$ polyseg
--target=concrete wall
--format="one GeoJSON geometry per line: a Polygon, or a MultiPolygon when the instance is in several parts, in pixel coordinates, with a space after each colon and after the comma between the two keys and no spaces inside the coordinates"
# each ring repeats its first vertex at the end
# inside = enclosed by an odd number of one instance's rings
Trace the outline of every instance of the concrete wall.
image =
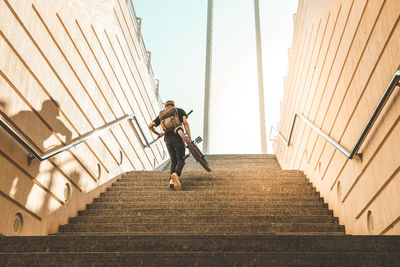
{"type": "MultiPolygon", "coordinates": [[[[146,54],[131,16],[126,0],[0,0],[0,115],[35,148],[43,154],[55,147],[59,147],[77,137],[127,114],[135,113],[149,140],[154,138],[147,129],[147,124],[158,114],[160,106],[152,73],[149,69],[146,54]]],[[[64,224],[103,190],[120,173],[133,170],[150,170],[162,162],[165,156],[165,148],[161,141],[149,148],[144,148],[134,131],[126,121],[101,135],[42,162],[35,160],[29,166],[27,162],[27,152],[4,130],[0,128],[0,233],[4,235],[42,235],[56,232],[60,224],[64,224]],[[23,224],[18,234],[13,232],[13,226],[16,217],[22,218],[23,224]],[[65,193],[66,186],[70,188],[70,195],[65,193]]]]}
{"type": "MultiPolygon", "coordinates": [[[[295,31],[289,61],[288,76],[286,80],[284,97],[281,107],[280,132],[287,138],[289,134],[294,112],[298,111],[345,148],[351,150],[396,71],[400,69],[400,0],[332,0],[318,7],[318,13],[315,1],[300,0],[295,23],[295,31]]],[[[357,158],[350,160],[299,120],[295,127],[291,144],[288,148],[280,141],[274,142],[274,148],[281,166],[287,169],[302,169],[340,220],[346,227],[346,232],[350,234],[400,234],[400,159],[399,155],[400,147],[400,88],[397,87],[373,127],[361,148],[363,155],[362,161],[357,158]]]]}

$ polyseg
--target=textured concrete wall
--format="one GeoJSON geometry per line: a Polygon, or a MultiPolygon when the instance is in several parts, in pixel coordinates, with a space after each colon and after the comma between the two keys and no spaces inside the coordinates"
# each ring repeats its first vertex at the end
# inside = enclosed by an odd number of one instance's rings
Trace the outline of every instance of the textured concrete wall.
{"type": "MultiPolygon", "coordinates": [[[[125,115],[135,113],[149,140],[153,138],[146,126],[158,113],[159,105],[152,76],[148,69],[146,57],[141,45],[127,2],[123,0],[66,0],[0,0],[0,102],[1,116],[34,147],[43,154],[55,147],[59,147],[75,138],[125,115]]],[[[27,164],[27,152],[4,130],[0,129],[0,204],[1,210],[0,233],[14,236],[13,225],[17,213],[24,221],[19,235],[39,235],[56,232],[59,225],[65,223],[104,189],[111,180],[122,172],[134,170],[150,170],[161,162],[165,154],[163,144],[159,142],[147,149],[141,145],[138,134],[125,122],[101,135],[60,154],[42,162],[34,160],[31,165],[27,164]],[[67,186],[72,191],[67,200],[64,191],[67,186]]]]}
{"type": "MultiPolygon", "coordinates": [[[[294,38],[289,59],[289,68],[281,110],[279,129],[284,136],[288,137],[294,112],[298,111],[345,148],[351,150],[396,71],[400,69],[400,0],[335,0],[323,6],[316,12],[315,1],[300,0],[296,17],[294,38]]],[[[362,161],[357,158],[350,160],[328,143],[302,122],[296,123],[291,144],[288,148],[280,141],[274,142],[274,148],[281,166],[286,169],[303,169],[339,219],[341,224],[345,224],[347,233],[352,234],[400,234],[400,167],[400,158],[398,154],[400,147],[400,128],[398,124],[400,117],[399,87],[397,87],[360,149],[363,153],[362,161]]]]}

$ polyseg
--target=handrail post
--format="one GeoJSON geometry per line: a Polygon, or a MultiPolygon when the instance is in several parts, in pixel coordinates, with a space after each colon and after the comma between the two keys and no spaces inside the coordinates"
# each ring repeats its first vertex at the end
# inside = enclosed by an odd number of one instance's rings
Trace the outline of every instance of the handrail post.
{"type": "Polygon", "coordinates": [[[397,73],[393,76],[392,80],[379,101],[372,114],[367,124],[364,128],[351,153],[351,158],[355,157],[354,156],[358,151],[366,137],[383,108],[389,98],[396,87],[399,83],[399,80],[400,72],[395,72],[397,73]]]}
{"type": "Polygon", "coordinates": [[[143,132],[135,115],[130,121],[129,119],[129,123],[132,128],[136,133],[138,138],[140,141],[142,147],[144,148],[148,146],[149,144],[146,137],[143,132]],[[137,131],[136,128],[133,123],[132,120],[135,120],[136,124],[137,124],[141,135],[146,143],[147,144],[144,144],[137,131]]]}
{"type": "Polygon", "coordinates": [[[272,138],[272,131],[275,130],[276,130],[273,125],[271,125],[269,135],[269,139],[268,137],[269,141],[271,141],[272,142],[278,140],[276,138],[272,138]]]}
{"type": "Polygon", "coordinates": [[[144,132],[141,127],[136,117],[137,116],[133,116],[131,120],[129,120],[129,122],[132,128],[137,132],[135,127],[132,122],[132,120],[135,120],[137,126],[138,126],[140,133],[144,140],[146,144],[145,145],[139,137],[139,139],[141,142],[142,147],[150,147],[153,143],[157,142],[160,138],[160,137],[157,138],[150,142],[149,142],[144,134],[144,132]]]}

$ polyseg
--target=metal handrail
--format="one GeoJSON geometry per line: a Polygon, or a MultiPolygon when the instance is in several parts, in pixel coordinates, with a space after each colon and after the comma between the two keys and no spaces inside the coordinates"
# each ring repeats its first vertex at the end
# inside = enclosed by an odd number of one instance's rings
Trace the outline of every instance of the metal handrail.
{"type": "MultiPolygon", "coordinates": [[[[301,118],[304,122],[317,132],[318,134],[324,138],[347,157],[352,160],[356,154],[362,161],[362,152],[358,152],[358,151],[373,125],[393,91],[398,85],[400,88],[400,71],[396,71],[392,79],[380,100],[378,103],[367,124],[364,128],[361,134],[353,148],[350,153],[343,147],[318,128],[301,114],[297,112],[295,113],[290,131],[288,140],[286,140],[280,132],[272,126],[270,127],[277,131],[280,138],[286,146],[289,146],[295,124],[296,119],[297,117],[301,118]]],[[[274,141],[277,139],[269,139],[274,141]]]]}
{"type": "Polygon", "coordinates": [[[20,144],[30,153],[28,156],[28,162],[30,162],[34,157],[41,161],[45,160],[67,150],[93,137],[99,136],[100,134],[114,126],[118,125],[124,121],[134,118],[134,114],[126,115],[122,117],[104,125],[93,130],[81,136],[76,140],[69,143],[60,148],[52,150],[53,151],[48,152],[44,155],[40,155],[40,153],[28,142],[15,130],[0,116],[0,126],[6,131],[20,144]]]}
{"type": "MultiPolygon", "coordinates": [[[[44,155],[42,155],[19,133],[14,129],[10,126],[8,122],[0,116],[0,126],[7,132],[23,147],[29,152],[28,159],[29,164],[33,158],[35,158],[41,161],[45,160],[56,155],[65,151],[91,138],[98,136],[107,130],[127,120],[130,124],[133,129],[137,132],[135,127],[132,122],[134,119],[136,123],[141,134],[145,141],[146,145],[142,143],[142,147],[150,147],[154,143],[159,140],[159,138],[149,142],[148,141],[135,115],[131,113],[130,115],[126,115],[102,126],[95,129],[79,137],[67,144],[59,148],[57,148],[48,152],[44,155]]],[[[138,139],[142,142],[140,138],[138,139]]]]}

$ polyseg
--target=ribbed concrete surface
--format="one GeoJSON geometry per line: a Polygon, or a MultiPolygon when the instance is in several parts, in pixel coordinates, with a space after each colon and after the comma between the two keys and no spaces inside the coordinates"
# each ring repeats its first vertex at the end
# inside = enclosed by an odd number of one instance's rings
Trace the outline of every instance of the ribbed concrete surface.
{"type": "Polygon", "coordinates": [[[210,173],[205,172],[192,158],[188,159],[182,177],[182,192],[168,190],[168,171],[140,172],[127,173],[75,218],[71,218],[68,225],[61,226],[58,235],[43,237],[0,237],[0,264],[23,265],[72,265],[125,266],[138,265],[163,266],[219,266],[223,265],[244,266],[260,266],[283,265],[318,266],[397,265],[400,258],[400,239],[396,237],[374,237],[346,236],[344,230],[315,190],[300,171],[282,171],[274,156],[266,155],[213,155],[207,158],[214,170],[210,173]]]}

